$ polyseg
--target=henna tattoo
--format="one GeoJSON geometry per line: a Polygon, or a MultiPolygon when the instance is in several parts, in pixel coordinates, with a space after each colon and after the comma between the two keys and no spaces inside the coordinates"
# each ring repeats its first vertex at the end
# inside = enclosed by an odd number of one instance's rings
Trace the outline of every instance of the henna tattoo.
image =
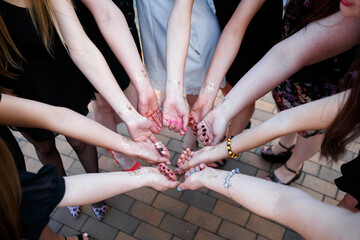
{"type": "Polygon", "coordinates": [[[227,99],[228,98],[223,98],[222,103],[222,104],[224,107],[226,109],[230,111],[232,110],[232,104],[231,100],[227,99]]]}
{"type": "Polygon", "coordinates": [[[124,105],[122,105],[121,107],[120,105],[119,115],[123,115],[131,111],[132,109],[132,107],[124,105]]]}
{"type": "Polygon", "coordinates": [[[146,77],[147,79],[147,75],[146,72],[142,69],[140,70],[139,71],[135,73],[135,80],[141,83],[145,80],[146,77]]]}
{"type": "Polygon", "coordinates": [[[124,140],[119,143],[126,149],[129,149],[130,147],[131,141],[127,138],[124,137],[123,139],[124,140]]]}
{"type": "Polygon", "coordinates": [[[139,174],[141,173],[137,170],[133,171],[128,171],[128,173],[129,175],[134,177],[139,178],[141,174],[139,174]]]}
{"type": "Polygon", "coordinates": [[[212,82],[207,82],[206,85],[203,86],[203,89],[204,87],[206,91],[210,93],[210,92],[214,91],[214,83],[212,82]]]}

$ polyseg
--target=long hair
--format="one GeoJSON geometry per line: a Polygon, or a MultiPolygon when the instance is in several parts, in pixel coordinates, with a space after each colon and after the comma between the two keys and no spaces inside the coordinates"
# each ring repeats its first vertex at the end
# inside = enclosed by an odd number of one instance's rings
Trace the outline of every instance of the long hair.
{"type": "Polygon", "coordinates": [[[346,145],[356,139],[360,134],[360,76],[358,71],[360,70],[360,55],[351,67],[351,71],[344,77],[349,79],[349,87],[351,91],[347,101],[343,105],[343,106],[338,115],[332,123],[326,133],[325,138],[322,144],[321,149],[321,155],[327,158],[331,158],[336,161],[340,156],[344,154],[346,145]]]}
{"type": "MultiPolygon", "coordinates": [[[[57,20],[56,20],[54,11],[50,2],[50,0],[30,0],[28,10],[35,28],[37,32],[41,38],[47,51],[52,55],[54,35],[56,31],[64,45],[66,44],[61,34],[57,20]]],[[[0,14],[0,74],[10,78],[14,78],[18,75],[9,71],[9,66],[17,70],[22,70],[21,61],[26,61],[17,48],[12,39],[1,16],[0,14]],[[20,62],[15,60],[11,52],[13,52],[20,60],[20,62]]]]}
{"type": "Polygon", "coordinates": [[[310,23],[317,20],[324,18],[333,14],[339,10],[339,1],[331,0],[290,0],[286,7],[285,6],[286,12],[286,17],[290,20],[294,20],[297,22],[296,26],[289,35],[293,34],[303,28],[310,23]],[[307,3],[309,6],[307,9],[302,6],[307,3]]]}
{"type": "Polygon", "coordinates": [[[20,239],[21,231],[21,227],[19,211],[21,200],[21,187],[19,177],[16,168],[14,160],[10,152],[1,138],[0,140],[0,205],[0,239],[20,239]]]}

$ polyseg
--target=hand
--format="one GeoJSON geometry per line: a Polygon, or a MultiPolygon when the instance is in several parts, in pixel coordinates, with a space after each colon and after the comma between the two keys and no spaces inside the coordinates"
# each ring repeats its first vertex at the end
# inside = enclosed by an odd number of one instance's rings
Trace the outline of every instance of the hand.
{"type": "Polygon", "coordinates": [[[198,151],[194,152],[189,149],[184,150],[180,156],[177,162],[177,164],[183,173],[189,169],[197,166],[201,164],[202,163],[208,164],[228,157],[227,153],[226,144],[220,144],[218,145],[205,147],[198,151]]]}
{"type": "Polygon", "coordinates": [[[172,130],[176,132],[180,132],[181,135],[184,135],[186,133],[187,129],[189,110],[187,106],[183,97],[175,98],[172,96],[166,96],[163,107],[163,125],[169,129],[170,130],[172,130]]]}
{"type": "Polygon", "coordinates": [[[206,178],[209,174],[210,171],[218,171],[214,169],[206,166],[206,165],[202,163],[200,165],[190,169],[190,170],[185,173],[185,181],[178,186],[178,190],[183,190],[187,189],[194,190],[198,189],[204,186],[204,185],[201,180],[206,178]]]}
{"type": "Polygon", "coordinates": [[[197,124],[212,110],[213,106],[213,102],[210,101],[202,98],[200,94],[198,98],[192,108],[189,114],[189,127],[191,127],[194,132],[194,134],[196,134],[197,128],[197,124]]]}
{"type": "Polygon", "coordinates": [[[206,115],[206,116],[197,126],[197,134],[199,141],[204,142],[202,143],[206,146],[212,145],[215,145],[222,141],[226,135],[226,132],[228,127],[228,123],[229,123],[222,114],[220,114],[214,109],[206,115]]]}
{"type": "Polygon", "coordinates": [[[171,164],[172,163],[168,160],[170,159],[170,154],[167,148],[160,142],[156,142],[155,144],[150,142],[141,142],[139,148],[138,154],[138,158],[147,162],[153,165],[155,165],[161,163],[171,164]]]}
{"type": "Polygon", "coordinates": [[[138,170],[139,172],[145,174],[149,179],[153,179],[150,182],[149,187],[151,187],[159,191],[163,191],[168,189],[177,187],[180,183],[177,179],[175,175],[170,168],[169,168],[164,165],[159,164],[158,168],[152,167],[144,167],[138,170]]]}
{"type": "Polygon", "coordinates": [[[142,89],[139,94],[139,97],[138,110],[141,115],[149,119],[153,124],[153,125],[150,129],[154,134],[158,134],[161,130],[162,126],[162,114],[159,107],[157,97],[152,87],[149,87],[142,89]]]}
{"type": "Polygon", "coordinates": [[[153,142],[153,143],[158,142],[156,138],[150,129],[153,125],[151,121],[144,117],[139,115],[135,120],[130,121],[126,122],[131,138],[136,142],[143,142],[149,139],[153,142]]]}

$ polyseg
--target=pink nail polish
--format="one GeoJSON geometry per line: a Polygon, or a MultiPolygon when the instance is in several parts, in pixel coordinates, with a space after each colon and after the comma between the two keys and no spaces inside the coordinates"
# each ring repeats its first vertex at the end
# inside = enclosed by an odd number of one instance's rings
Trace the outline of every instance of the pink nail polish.
{"type": "Polygon", "coordinates": [[[181,122],[180,120],[177,124],[180,128],[181,126],[181,122]]]}
{"type": "Polygon", "coordinates": [[[176,119],[173,119],[173,122],[171,122],[175,125],[177,121],[176,119]]]}
{"type": "Polygon", "coordinates": [[[185,128],[185,134],[187,132],[187,128],[185,128]]]}
{"type": "Polygon", "coordinates": [[[182,135],[182,136],[186,134],[181,132],[180,131],[180,135],[182,135]]]}
{"type": "Polygon", "coordinates": [[[171,120],[169,119],[168,118],[168,123],[171,124],[171,120]]]}

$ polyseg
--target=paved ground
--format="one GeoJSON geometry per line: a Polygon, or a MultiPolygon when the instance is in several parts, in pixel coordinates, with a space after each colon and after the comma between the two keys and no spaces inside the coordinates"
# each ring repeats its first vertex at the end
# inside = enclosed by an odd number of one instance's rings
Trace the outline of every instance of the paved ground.
{"type": "MultiPolygon", "coordinates": [[[[108,200],[109,208],[107,214],[102,222],[97,220],[90,206],[83,206],[83,210],[78,220],[73,220],[66,208],[58,208],[53,212],[50,226],[56,232],[63,235],[70,235],[82,232],[88,232],[92,239],[116,240],[123,239],[154,239],[158,240],[173,239],[261,239],[302,239],[297,233],[281,225],[254,214],[230,200],[212,191],[205,189],[179,192],[174,189],[161,192],[145,187],[115,197],[108,200]]],[[[319,161],[319,155],[317,155],[305,162],[304,172],[299,180],[291,186],[304,190],[315,198],[335,206],[345,193],[338,190],[332,181],[340,175],[339,168],[342,162],[328,164],[324,161],[319,161]]],[[[241,154],[237,160],[229,160],[224,169],[232,169],[238,166],[242,173],[262,178],[277,167],[261,159],[259,153],[260,147],[241,154]]],[[[76,155],[63,136],[58,136],[56,143],[61,154],[66,171],[69,175],[85,173],[76,155]]],[[[269,118],[274,114],[275,110],[271,95],[269,94],[257,101],[256,108],[251,124],[256,125],[269,118]]],[[[175,163],[182,148],[182,136],[163,130],[158,137],[167,147],[171,151],[173,165],[175,163]]],[[[41,167],[33,146],[18,134],[16,134],[25,156],[28,170],[35,172],[41,167]]],[[[108,152],[102,148],[98,148],[99,156],[99,165],[102,171],[120,171],[121,169],[115,166],[108,152]]],[[[349,145],[344,161],[351,160],[360,147],[360,140],[349,145]]],[[[121,134],[128,135],[126,127],[121,124],[118,129],[121,134]]],[[[221,98],[220,94],[217,103],[221,98]]]]}

